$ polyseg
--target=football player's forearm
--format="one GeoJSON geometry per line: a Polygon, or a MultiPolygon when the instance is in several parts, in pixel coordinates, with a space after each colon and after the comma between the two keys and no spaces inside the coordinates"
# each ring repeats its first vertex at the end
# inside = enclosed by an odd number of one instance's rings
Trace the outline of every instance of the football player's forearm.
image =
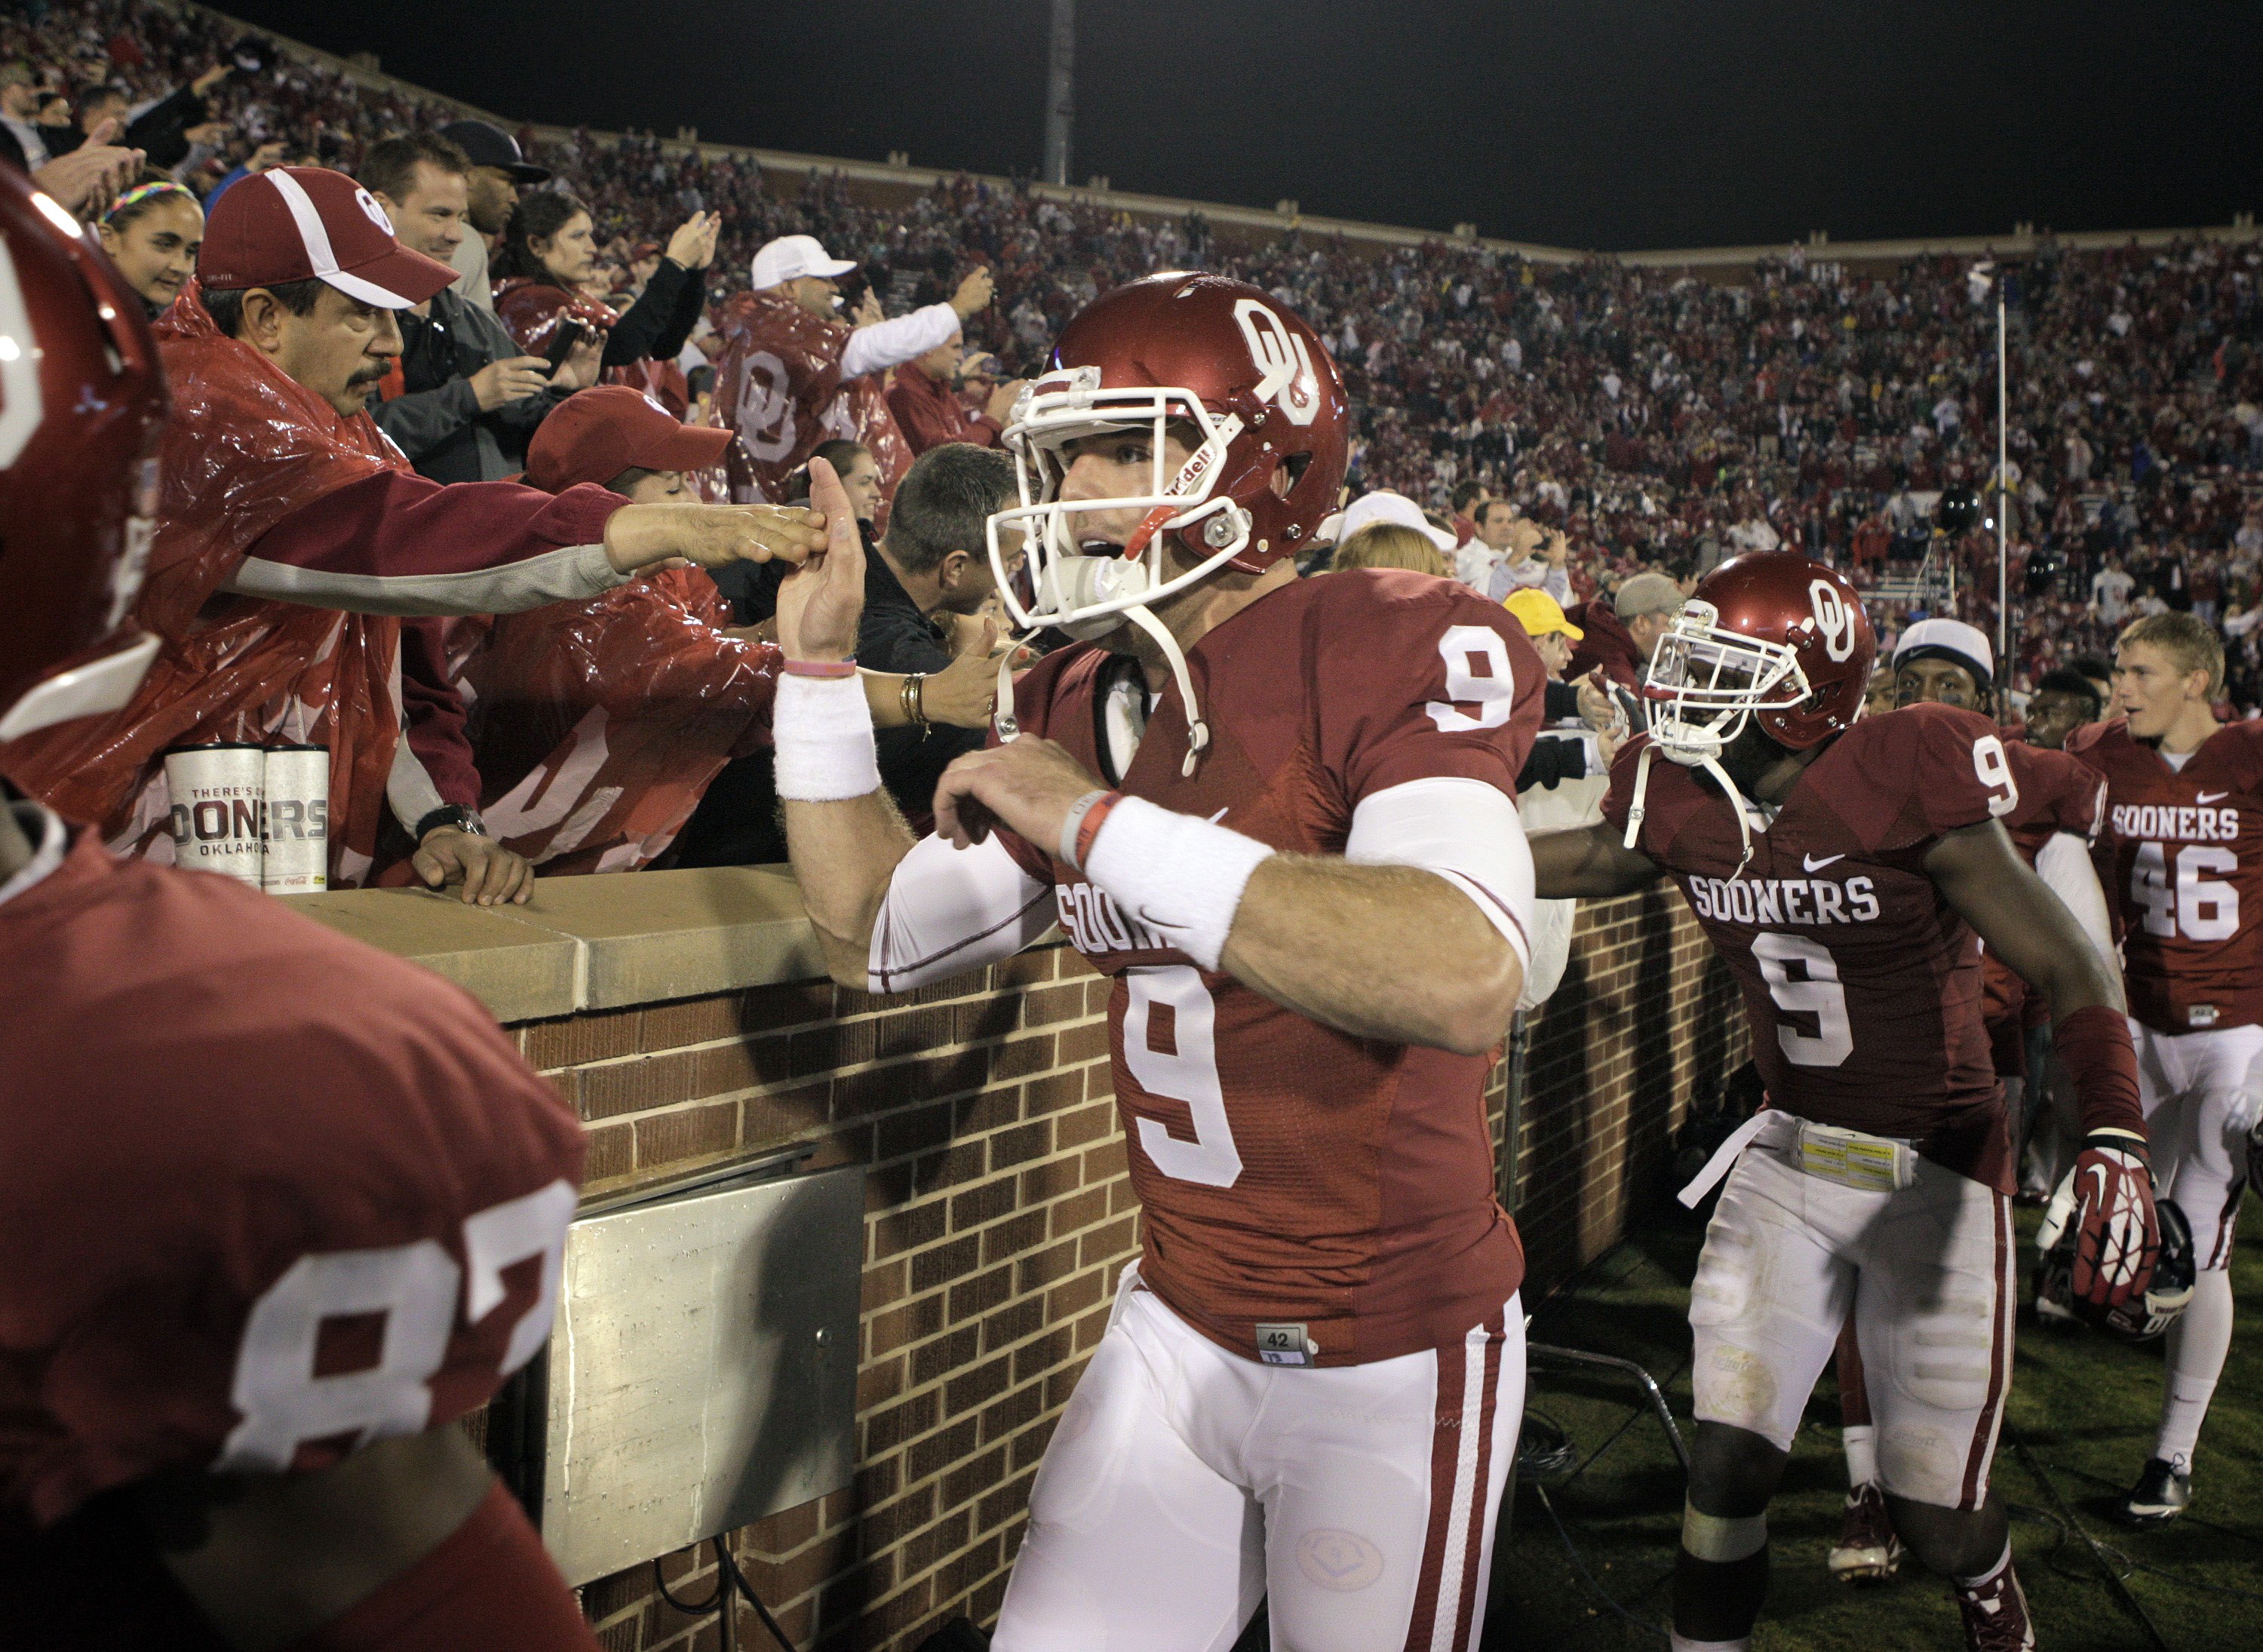
{"type": "Polygon", "coordinates": [[[1529,839],[1535,867],[1536,894],[1539,899],[1607,898],[1639,891],[1661,877],[1660,869],[1644,854],[1624,848],[1618,833],[1607,824],[1531,834],[1529,839]]]}
{"type": "Polygon", "coordinates": [[[836,982],[862,988],[868,984],[871,930],[896,867],[913,845],[912,835],[885,789],[844,801],[811,802],[787,801],[783,805],[789,853],[806,910],[836,982]]]}
{"type": "Polygon", "coordinates": [[[1362,1036],[1477,1054],[1506,1037],[1523,978],[1522,960],[1468,895],[1440,876],[1414,867],[1354,864],[1334,859],[1276,855],[1252,873],[1228,936],[1221,964],[1230,974],[1274,1001],[1337,1030],[1362,1036]]]}

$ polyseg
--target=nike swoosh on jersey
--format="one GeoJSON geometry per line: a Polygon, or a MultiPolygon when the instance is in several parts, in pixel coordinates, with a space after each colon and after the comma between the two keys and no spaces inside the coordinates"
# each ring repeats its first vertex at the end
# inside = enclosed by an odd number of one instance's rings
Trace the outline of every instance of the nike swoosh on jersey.
{"type": "Polygon", "coordinates": [[[2198,793],[2196,800],[2199,804],[2210,804],[2230,795],[2227,790],[2213,793],[2202,792],[2198,793]]]}
{"type": "Polygon", "coordinates": [[[1812,873],[1845,858],[1845,851],[1819,859],[1810,856],[1803,856],[1803,864],[1804,871],[1812,873]]]}
{"type": "Polygon", "coordinates": [[[1208,818],[1211,823],[1215,823],[1222,820],[1231,806],[1229,805],[1222,808],[1208,818]]]}

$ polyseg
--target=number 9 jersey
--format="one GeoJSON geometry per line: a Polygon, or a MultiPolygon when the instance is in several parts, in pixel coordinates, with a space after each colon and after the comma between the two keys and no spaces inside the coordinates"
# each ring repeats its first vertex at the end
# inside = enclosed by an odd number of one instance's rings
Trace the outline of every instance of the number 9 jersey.
{"type": "Polygon", "coordinates": [[[2223,726],[2174,769],[2154,745],[2133,739],[2123,719],[2076,729],[2066,749],[2107,778],[2109,837],[2100,844],[2100,876],[2122,920],[2129,1012],[2145,1027],[2174,1034],[2263,1023],[2263,930],[2252,920],[2263,904],[2263,723],[2240,722],[2223,726]]]}
{"type": "MultiPolygon", "coordinates": [[[[1383,1360],[1457,1342],[1518,1289],[1523,1258],[1495,1196],[1483,1090],[1493,1058],[1356,1037],[1314,1022],[1222,973],[1202,969],[1072,867],[1010,837],[1005,846],[1029,878],[1051,889],[1063,929],[1091,963],[1115,980],[1109,1006],[1116,1090],[1144,1223],[1140,1280],[1188,1322],[1235,1354],[1271,1363],[1331,1366],[1383,1360]]],[[[1421,865],[1418,836],[1450,836],[1472,791],[1489,809],[1486,830],[1515,832],[1515,779],[1538,732],[1544,670],[1515,619],[1452,582],[1397,570],[1357,570],[1303,580],[1267,595],[1208,633],[1187,656],[1213,739],[1192,779],[1183,773],[1188,724],[1175,688],[1166,688],[1132,753],[1120,732],[1145,697],[1138,663],[1088,645],[1051,655],[1023,678],[1016,699],[1023,728],[1055,741],[1126,794],[1225,825],[1284,852],[1421,865]],[[1387,843],[1362,843],[1363,804],[1385,793],[1403,812],[1387,843]]],[[[1504,930],[1500,891],[1452,878],[1504,930]]]]}
{"type": "MultiPolygon", "coordinates": [[[[1928,702],[1859,721],[1809,764],[1772,820],[1753,822],[1751,859],[1739,869],[1740,839],[1731,804],[1692,768],[1654,763],[1638,849],[1678,881],[1700,924],[1739,982],[1753,1032],[1753,1052],[1773,1106],[1813,1122],[1912,1141],[1922,1156],[2007,1194],[2014,1189],[2013,1153],[1983,1018],[1977,938],[1938,892],[1923,862],[1941,835],[2010,815],[2020,799],[2003,745],[1992,722],[1970,712],[1928,702]]],[[[1614,830],[1623,833],[1643,737],[1618,753],[1602,814],[1614,830]]]]}

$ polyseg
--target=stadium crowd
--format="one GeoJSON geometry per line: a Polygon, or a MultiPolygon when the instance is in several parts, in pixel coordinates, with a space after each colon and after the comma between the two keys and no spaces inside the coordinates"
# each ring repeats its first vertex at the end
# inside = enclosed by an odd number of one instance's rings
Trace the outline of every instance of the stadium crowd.
{"type": "MultiPolygon", "coordinates": [[[[1943,489],[1988,486],[1994,467],[1994,301],[1957,258],[1920,257],[1888,272],[1857,272],[1795,249],[1733,286],[1595,258],[1564,265],[1450,242],[1378,252],[1289,229],[1268,241],[1233,240],[1202,218],[1149,219],[962,177],[883,206],[819,171],[786,188],[752,159],[635,135],[540,142],[286,54],[202,12],[93,0],[23,7],[0,22],[0,119],[27,163],[54,167],[156,316],[188,286],[206,214],[244,179],[285,166],[331,168],[363,181],[407,244],[466,272],[452,290],[404,316],[402,363],[369,394],[377,424],[431,481],[539,480],[533,443],[553,411],[597,381],[644,392],[687,424],[730,430],[726,447],[665,443],[669,464],[550,467],[644,498],[794,500],[821,441],[879,544],[915,453],[946,441],[994,446],[1015,393],[1068,317],[1100,293],[1158,267],[1209,266],[1256,283],[1312,322],[1341,366],[1355,416],[1348,492],[1404,495],[1457,575],[1499,599],[1529,587],[1595,631],[1573,676],[1635,624],[1653,636],[1660,598],[1739,550],[1792,547],[1847,569],[1887,636],[1942,611],[1996,630],[1994,532],[1932,533],[1930,506],[1943,489]]],[[[2003,496],[2011,561],[2014,705],[2050,667],[2099,654],[2133,614],[2189,610],[2223,635],[2227,715],[2263,706],[2263,257],[2252,243],[2074,251],[2049,243],[2004,273],[2014,392],[2003,496]]],[[[573,871],[776,851],[774,835],[690,818],[709,784],[741,822],[764,815],[768,677],[754,665],[776,583],[739,568],[666,611],[699,641],[698,680],[732,709],[649,736],[656,750],[690,739],[698,761],[669,767],[668,808],[619,810],[603,831],[550,793],[553,775],[592,762],[585,717],[622,716],[596,621],[562,633],[584,643],[581,677],[531,686],[495,640],[558,630],[430,613],[402,621],[408,740],[433,777],[431,801],[519,821],[512,850],[573,871]]],[[[933,635],[907,656],[898,794],[908,800],[965,742],[932,723],[980,724],[987,578],[944,596],[919,559],[949,554],[928,506],[893,569],[933,635]],[[968,657],[929,716],[916,697],[957,647],[968,657]]],[[[616,722],[607,761],[635,743],[616,722]]]]}

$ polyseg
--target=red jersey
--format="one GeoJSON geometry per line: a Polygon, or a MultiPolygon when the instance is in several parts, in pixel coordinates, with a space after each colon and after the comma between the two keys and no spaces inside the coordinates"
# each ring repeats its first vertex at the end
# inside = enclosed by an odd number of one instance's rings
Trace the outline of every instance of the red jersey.
{"type": "MultiPolygon", "coordinates": [[[[1653,760],[1638,850],[1674,876],[1741,989],[1769,1102],[1804,1119],[1913,1141],[1924,1156],[2006,1192],[2013,1191],[2011,1144],[1982,1018],[1977,937],[1938,893],[1923,861],[1942,834],[2011,815],[2020,799],[2002,743],[1987,720],[1961,709],[1925,703],[1859,721],[1807,765],[1770,824],[1752,832],[1753,857],[1740,870],[1739,830],[1729,802],[1693,769],[1653,760]]],[[[1606,822],[1623,833],[1642,736],[1620,751],[1602,809],[1606,822]]]]}
{"type": "MultiPolygon", "coordinates": [[[[2096,772],[2068,754],[2006,738],[2005,750],[2018,792],[2018,805],[2001,819],[2016,851],[2031,868],[2043,845],[2057,834],[2068,833],[2094,847],[2104,822],[2105,786],[2096,772]]],[[[1984,1015],[1997,1048],[1996,1069],[2007,1076],[2023,1076],[2028,985],[2014,970],[1983,948],[1984,1015]]]]}
{"type": "Polygon", "coordinates": [[[55,1523],[100,1492],[165,1469],[319,1470],[365,1443],[442,1425],[476,1407],[546,1340],[583,1148],[577,1120],[468,995],[404,962],[348,940],[228,879],[115,860],[83,833],[57,869],[0,904],[0,1513],[55,1523]]]}
{"type": "MultiPolygon", "coordinates": [[[[1054,884],[1063,926],[1078,949],[1115,983],[1109,1011],[1116,1093],[1144,1221],[1143,1281],[1191,1324],[1245,1359],[1299,1346],[1322,1366],[1364,1363],[1446,1344],[1500,1308],[1522,1280],[1522,1247],[1494,1196],[1491,1138],[1482,1094],[1492,1058],[1365,1040],[1321,1025],[1165,946],[1080,874],[1010,837],[1006,844],[1030,875],[1054,884]],[[1185,1163],[1168,1139],[1204,1159],[1197,1179],[1164,1170],[1155,1155],[1185,1163]]],[[[1269,594],[1204,636],[1187,658],[1212,742],[1192,779],[1182,775],[1189,727],[1175,685],[1156,701],[1133,757],[1119,772],[1109,729],[1145,692],[1137,663],[1087,644],[1049,656],[1023,678],[1016,699],[1023,729],[1058,742],[1113,786],[1168,808],[1216,820],[1287,853],[1341,854],[1362,798],[1429,776],[1473,778],[1510,796],[1541,722],[1543,670],[1527,636],[1506,612],[1449,581],[1395,570],[1356,570],[1303,581],[1269,594]]]]}
{"type": "Polygon", "coordinates": [[[2111,844],[2101,854],[2101,880],[2122,919],[2129,1013],[2157,1032],[2179,1032],[2263,1022],[2263,725],[2243,721],[2221,728],[2175,770],[2152,744],[2131,737],[2125,719],[2076,729],[2068,749],[2106,777],[2111,844]]]}

